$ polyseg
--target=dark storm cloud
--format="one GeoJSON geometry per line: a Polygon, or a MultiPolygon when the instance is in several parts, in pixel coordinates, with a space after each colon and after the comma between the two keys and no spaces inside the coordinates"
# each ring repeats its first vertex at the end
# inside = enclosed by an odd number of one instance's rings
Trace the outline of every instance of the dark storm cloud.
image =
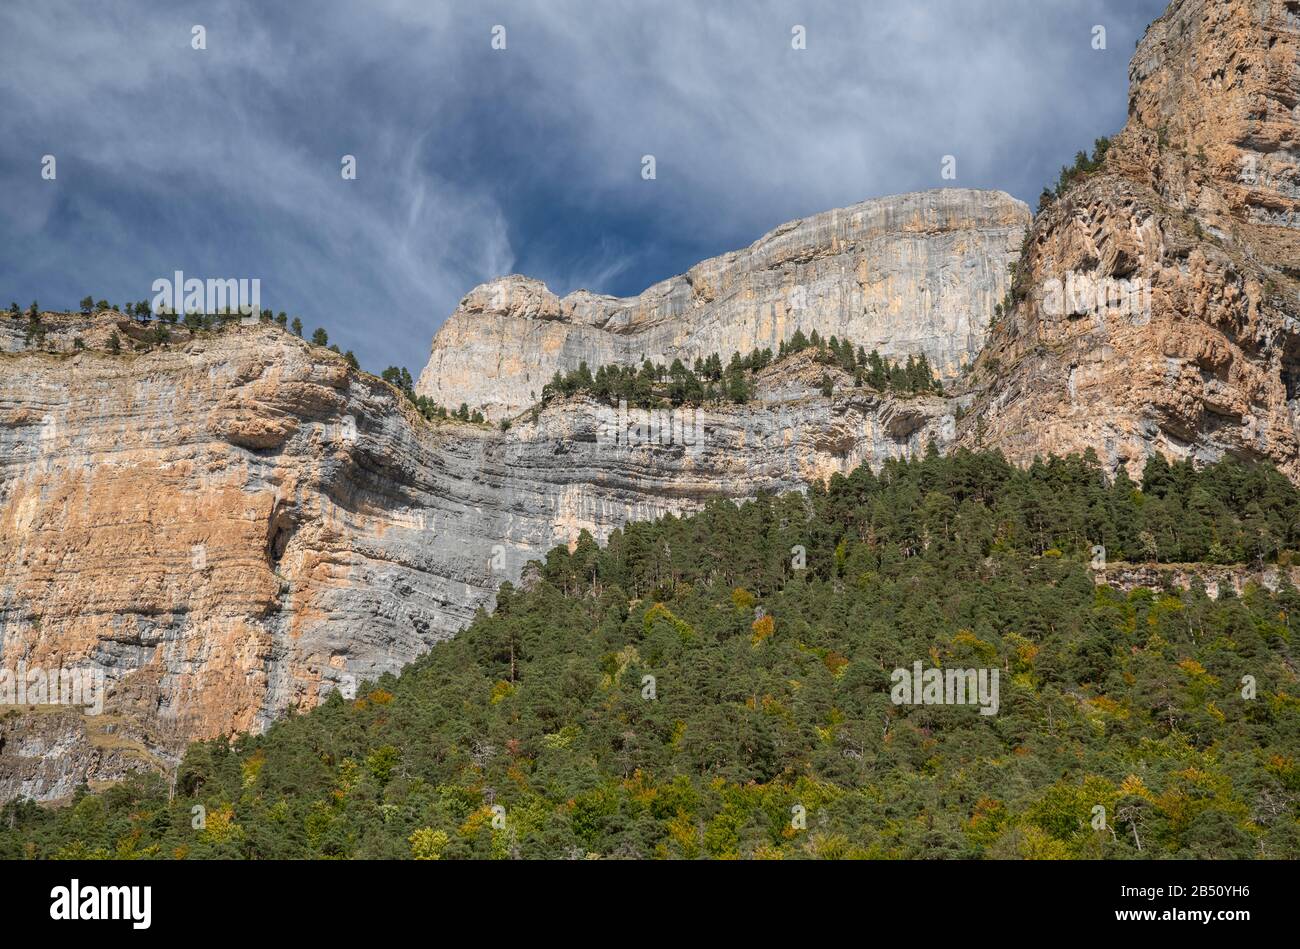
{"type": "Polygon", "coordinates": [[[198,277],[261,277],[264,304],[301,314],[374,369],[397,362],[418,373],[435,327],[473,285],[504,272],[529,272],[563,293],[580,286],[623,295],[681,271],[700,258],[745,245],[784,220],[880,195],[939,186],[942,156],[956,156],[959,186],[1002,188],[1031,203],[1063,162],[1125,122],[1128,60],[1147,23],[1162,12],[1165,0],[870,0],[862,2],[493,2],[131,3],[10,1],[0,9],[0,296],[68,308],[88,292],[118,302],[149,297],[152,280],[178,269],[198,277]],[[358,179],[345,182],[338,173],[344,153],[357,156],[358,179]],[[190,49],[192,25],[207,27],[207,50],[190,49]],[[59,161],[55,182],[39,177],[45,153],[59,161]],[[657,158],[657,180],[640,178],[644,154],[657,158]],[[806,27],[807,49],[791,49],[791,27],[806,27]],[[1106,27],[1107,49],[1092,49],[1093,26],[1106,27]],[[506,27],[506,50],[489,45],[496,24],[506,27]]]}

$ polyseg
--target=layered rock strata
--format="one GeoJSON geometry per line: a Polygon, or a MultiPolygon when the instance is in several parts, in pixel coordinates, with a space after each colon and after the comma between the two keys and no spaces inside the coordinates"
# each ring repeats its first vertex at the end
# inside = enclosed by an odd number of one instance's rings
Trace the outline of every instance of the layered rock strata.
{"type": "Polygon", "coordinates": [[[769,348],[775,351],[798,330],[843,338],[897,360],[923,353],[942,376],[952,378],[981,350],[990,315],[1009,287],[1008,267],[1018,253],[1030,215],[1025,204],[1001,192],[948,189],[877,199],[782,225],[743,250],[709,259],[628,299],[581,291],[559,298],[539,281],[513,275],[474,288],[440,328],[415,390],[440,404],[481,409],[489,419],[507,417],[536,402],[555,372],[609,364],[640,365],[644,359],[667,363],[678,357],[687,365],[716,353],[725,361],[734,353],[769,348]]]}
{"type": "MultiPolygon", "coordinates": [[[[117,735],[165,761],[188,740],[262,728],[278,716],[402,665],[466,624],[505,579],[518,580],[523,564],[586,530],[602,540],[618,525],[696,509],[708,499],[796,489],[840,471],[948,443],[955,425],[946,400],[930,397],[896,401],[834,376],[844,393],[827,400],[818,393],[823,370],[807,353],[766,370],[749,405],[708,407],[653,427],[632,413],[617,438],[618,411],[580,398],[554,404],[510,427],[424,421],[400,392],[373,376],[349,370],[342,358],[269,325],[236,327],[119,356],[92,349],[0,354],[0,667],[103,670],[117,735]]],[[[17,760],[69,754],[86,763],[91,777],[120,770],[123,754],[97,755],[81,730],[53,739],[51,719],[41,718],[37,737],[22,738],[12,721],[0,738],[0,791],[30,793],[35,774],[63,776],[67,769],[17,760]]],[[[46,315],[51,341],[72,324],[83,341],[132,330],[108,314],[92,325],[46,315]]],[[[62,795],[68,782],[53,776],[40,796],[62,795]]]]}
{"type": "Polygon", "coordinates": [[[1297,116],[1300,100],[1300,7],[1284,0],[1176,0],[1143,38],[1131,65],[1130,120],[1110,147],[1101,170],[1084,178],[1036,218],[1016,280],[1017,304],[992,333],[971,379],[981,397],[961,428],[963,444],[998,446],[1016,461],[1092,448],[1112,470],[1122,465],[1136,476],[1150,454],[1207,462],[1230,456],[1272,462],[1294,479],[1300,478],[1298,411],[1300,392],[1300,158],[1297,116]]]}

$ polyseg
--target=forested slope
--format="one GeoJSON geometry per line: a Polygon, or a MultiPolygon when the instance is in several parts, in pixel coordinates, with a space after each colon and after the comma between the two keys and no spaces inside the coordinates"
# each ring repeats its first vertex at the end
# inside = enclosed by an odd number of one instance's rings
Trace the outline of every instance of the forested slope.
{"type": "Polygon", "coordinates": [[[173,800],[161,778],[142,776],[53,810],[22,802],[0,811],[0,856],[301,857],[1107,857],[1292,857],[1300,855],[1300,711],[1290,621],[1300,602],[1283,569],[1276,592],[1253,586],[1211,599],[1202,588],[1122,592],[1094,583],[1095,559],[1287,566],[1300,543],[1300,493],[1273,470],[1227,462],[1203,470],[1151,460],[1140,489],[1123,475],[1109,485],[1091,458],[1053,459],[1019,470],[995,454],[958,453],[857,471],[803,495],[714,504],[697,516],[629,526],[602,548],[584,537],[573,552],[555,549],[520,589],[503,588],[497,610],[394,676],[272,727],[265,735],[192,745],[177,777],[173,800]],[[890,673],[914,665],[997,668],[1001,683],[997,715],[980,715],[978,707],[893,704],[890,673]]]}

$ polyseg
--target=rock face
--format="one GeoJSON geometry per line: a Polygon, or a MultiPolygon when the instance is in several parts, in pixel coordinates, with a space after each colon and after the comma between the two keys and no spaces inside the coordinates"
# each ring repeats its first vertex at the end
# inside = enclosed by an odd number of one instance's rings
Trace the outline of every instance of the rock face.
{"type": "MultiPolygon", "coordinates": [[[[1300,103],[1300,4],[1289,0],[1176,0],[1143,40],[1133,61],[1130,120],[1097,170],[1039,214],[1022,245],[1027,209],[1004,194],[949,190],[884,199],[798,221],[626,301],[582,292],[559,299],[535,281],[510,276],[472,291],[439,332],[417,390],[444,405],[471,404],[512,427],[424,421],[396,388],[271,325],[238,325],[198,337],[176,327],[169,343],[116,314],[43,315],[44,337],[30,340],[26,320],[0,317],[0,668],[87,668],[104,673],[108,693],[103,717],[60,708],[0,707],[0,797],[63,798],[81,778],[110,781],[132,767],[167,767],[187,740],[261,728],[281,714],[399,667],[466,624],[530,560],[588,530],[599,541],[625,522],[693,511],[711,498],[800,489],[811,481],[934,445],[999,446],[1013,459],[1088,450],[1137,476],[1146,456],[1267,459],[1300,482],[1300,198],[1296,110],[1300,103]],[[897,356],[922,352],[950,378],[978,351],[951,398],[887,398],[803,354],[762,370],[753,401],[639,419],[579,397],[521,414],[556,370],[774,348],[799,327],[897,356]],[[984,339],[996,301],[1012,304],[984,339]],[[836,394],[820,395],[825,370],[836,394]]],[[[1118,566],[1106,576],[1121,586],[1190,581],[1176,569],[1118,566]]],[[[1229,570],[1210,578],[1236,587],[1247,580],[1229,570]]]]}
{"type": "Polygon", "coordinates": [[[87,716],[74,709],[60,706],[41,706],[34,709],[9,709],[0,715],[0,801],[22,798],[41,800],[67,799],[85,781],[96,787],[119,780],[133,770],[166,770],[168,762],[154,754],[139,739],[128,735],[121,716],[109,715],[87,716]]]}
{"type": "MultiPolygon", "coordinates": [[[[48,347],[64,350],[0,354],[0,668],[102,669],[109,694],[103,718],[64,713],[11,716],[0,729],[0,795],[64,796],[73,774],[99,780],[173,760],[187,740],[260,729],[278,716],[400,666],[465,625],[505,579],[518,580],[523,564],[586,530],[601,540],[623,523],[694,510],[708,499],[796,489],[815,479],[951,441],[954,424],[947,400],[931,397],[894,401],[834,375],[844,395],[821,397],[822,368],[807,353],[765,370],[752,403],[689,411],[638,432],[635,412],[617,437],[618,412],[581,398],[555,403],[504,432],[488,425],[425,422],[398,391],[375,377],[349,370],[342,358],[269,325],[235,326],[193,339],[179,329],[171,343],[128,353],[133,325],[110,314],[89,318],[45,315],[48,347]],[[114,331],[127,342],[118,356],[89,347],[114,331]]],[[[0,333],[3,349],[17,337],[0,333]]]]}
{"type": "Polygon", "coordinates": [[[961,428],[963,444],[1001,446],[1013,460],[1093,448],[1112,469],[1124,464],[1135,477],[1151,453],[1210,462],[1226,455],[1271,461],[1294,479],[1300,478],[1296,400],[1300,393],[1300,164],[1297,115],[1300,88],[1300,5],[1282,0],[1176,0],[1143,38],[1131,65],[1130,121],[1108,150],[1103,169],[1077,184],[1036,219],[1017,278],[1018,306],[994,330],[973,376],[981,397],[961,428]]]}
{"type": "Polygon", "coordinates": [[[1093,572],[1094,580],[1126,593],[1142,588],[1158,591],[1179,589],[1184,590],[1198,584],[1210,599],[1217,599],[1229,590],[1235,596],[1241,596],[1252,586],[1275,593],[1281,588],[1283,578],[1293,586],[1300,584],[1300,568],[1292,567],[1232,565],[1133,563],[1111,563],[1093,572]]]}
{"type": "Polygon", "coordinates": [[[667,363],[678,357],[689,366],[696,358],[777,347],[798,329],[843,338],[895,358],[924,353],[943,377],[951,378],[979,352],[993,307],[1007,293],[1009,265],[1017,254],[1029,219],[1028,207],[1004,193],[952,189],[878,199],[785,224],[742,250],[704,261],[685,274],[654,285],[636,297],[623,299],[581,291],[559,298],[538,281],[514,275],[474,288],[440,328],[415,391],[453,409],[464,402],[493,419],[510,416],[536,402],[555,372],[615,363],[637,365],[644,359],[667,363]]]}

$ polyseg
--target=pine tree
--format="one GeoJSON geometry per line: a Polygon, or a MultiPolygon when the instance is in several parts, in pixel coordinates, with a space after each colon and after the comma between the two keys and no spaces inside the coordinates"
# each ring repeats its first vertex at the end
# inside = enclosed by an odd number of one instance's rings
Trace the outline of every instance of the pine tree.
{"type": "Polygon", "coordinates": [[[918,391],[931,391],[936,388],[936,384],[932,370],[925,354],[921,353],[917,358],[915,370],[918,386],[918,391]]]}
{"type": "Polygon", "coordinates": [[[726,384],[728,398],[732,402],[738,404],[746,402],[749,397],[749,389],[745,373],[741,369],[728,373],[726,384]]]}
{"type": "Polygon", "coordinates": [[[877,351],[873,349],[867,358],[866,362],[868,369],[866,380],[867,384],[878,390],[884,390],[888,384],[888,374],[886,364],[877,351]]]}

